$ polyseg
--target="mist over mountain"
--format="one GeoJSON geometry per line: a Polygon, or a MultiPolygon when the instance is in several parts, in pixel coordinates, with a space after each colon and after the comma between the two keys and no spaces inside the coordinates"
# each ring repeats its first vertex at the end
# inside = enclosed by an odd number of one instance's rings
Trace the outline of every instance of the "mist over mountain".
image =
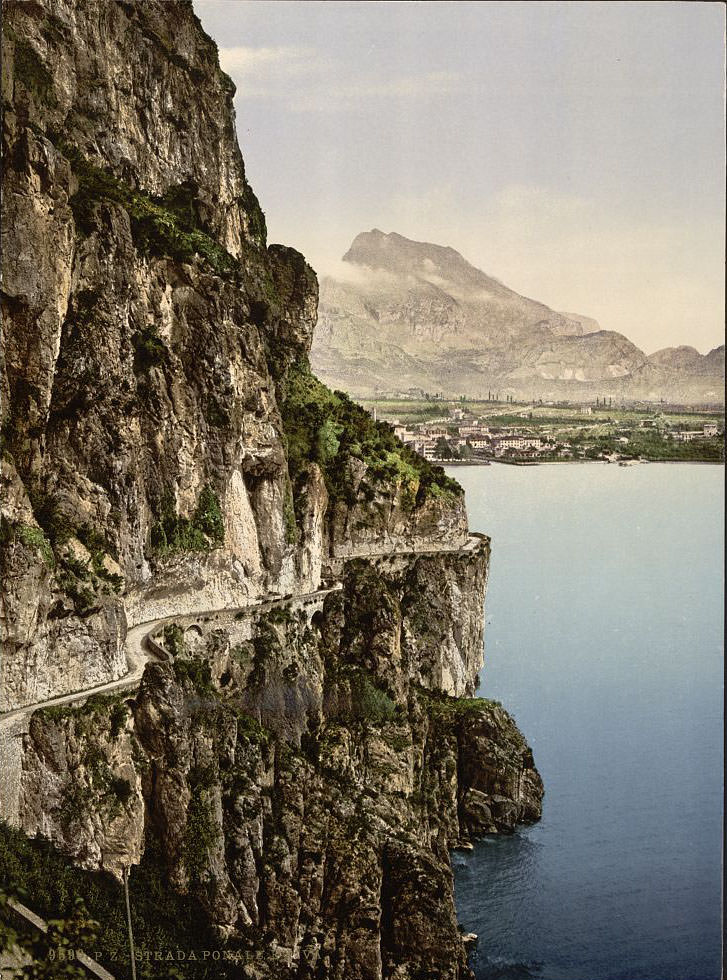
{"type": "Polygon", "coordinates": [[[554,311],[544,304],[521,295],[469,263],[454,248],[413,241],[395,233],[386,234],[376,229],[358,235],[344,256],[341,273],[321,280],[319,319],[312,350],[313,367],[325,382],[359,396],[394,395],[416,388],[450,397],[486,397],[490,392],[522,398],[593,398],[603,395],[691,402],[723,401],[724,346],[702,356],[693,348],[670,348],[649,357],[621,333],[605,330],[589,316],[554,311]]]}

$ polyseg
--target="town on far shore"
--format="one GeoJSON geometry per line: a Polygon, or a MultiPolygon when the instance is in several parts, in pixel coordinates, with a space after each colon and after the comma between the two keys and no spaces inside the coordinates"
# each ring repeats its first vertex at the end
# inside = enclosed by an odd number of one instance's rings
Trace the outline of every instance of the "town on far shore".
{"type": "Polygon", "coordinates": [[[507,396],[503,402],[491,396],[484,400],[449,400],[417,392],[405,397],[359,401],[376,420],[389,423],[402,442],[432,462],[452,464],[485,464],[494,461],[521,465],[548,462],[598,460],[626,465],[638,462],[660,461],[724,462],[724,407],[719,405],[688,405],[618,401],[610,397],[596,397],[593,402],[543,401],[520,403],[507,396]]]}

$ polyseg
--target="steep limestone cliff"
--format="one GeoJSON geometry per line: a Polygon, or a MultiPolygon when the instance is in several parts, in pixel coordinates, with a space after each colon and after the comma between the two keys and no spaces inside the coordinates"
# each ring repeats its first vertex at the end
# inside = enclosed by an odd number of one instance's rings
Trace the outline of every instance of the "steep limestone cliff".
{"type": "MultiPolygon", "coordinates": [[[[422,665],[406,642],[412,610],[406,611],[408,590],[416,584],[438,589],[452,574],[444,563],[419,558],[405,583],[396,571],[358,560],[346,568],[342,587],[318,602],[281,607],[226,627],[217,624],[166,634],[175,659],[148,667],[136,698],[92,700],[83,708],[42,710],[34,713],[24,759],[21,823],[30,834],[44,833],[83,866],[115,872],[151,853],[160,864],[170,887],[193,896],[248,977],[463,977],[468,975],[453,902],[449,849],[485,833],[512,832],[516,824],[539,818],[542,787],[526,743],[503,708],[481,699],[455,699],[422,685],[422,665]]],[[[435,651],[438,626],[419,628],[418,643],[435,651]]],[[[485,554],[457,559],[483,572],[485,554]]]]}
{"type": "Polygon", "coordinates": [[[152,658],[138,686],[17,715],[0,732],[14,766],[12,819],[21,832],[53,843],[44,852],[3,826],[4,858],[46,914],[58,914],[79,887],[104,925],[102,956],[112,961],[119,942],[121,868],[133,866],[140,944],[181,943],[186,933],[207,929],[235,963],[190,967],[189,976],[397,978],[468,976],[456,920],[448,849],[484,832],[506,832],[539,816],[542,789],[529,749],[503,708],[471,696],[482,659],[483,606],[489,556],[488,540],[468,536],[463,494],[455,482],[403,447],[343,394],[330,392],[309,372],[308,357],[318,306],[316,276],[296,251],[266,242],[265,218],[247,181],[235,136],[231,85],[188,2],[97,0],[8,1],[3,7],[2,551],[0,712],[115,681],[127,673],[127,630],[159,621],[152,658]],[[33,853],[54,872],[34,878],[33,853]]]}
{"type": "MultiPolygon", "coordinates": [[[[265,219],[248,184],[234,134],[233,85],[218,68],[216,50],[185,4],[62,3],[6,4],[3,31],[4,98],[3,441],[5,467],[16,493],[7,498],[3,536],[24,546],[9,549],[3,577],[9,599],[3,610],[6,642],[18,652],[4,661],[8,688],[20,697],[28,663],[48,663],[52,618],[104,609],[91,655],[94,663],[66,671],[68,691],[79,677],[116,676],[123,616],[116,590],[142,595],[148,582],[157,590],[165,579],[197,609],[269,591],[279,585],[285,593],[302,584],[312,588],[330,537],[344,541],[359,500],[370,511],[377,495],[393,510],[400,495],[386,473],[374,473],[361,452],[336,459],[346,497],[330,516],[331,534],[323,526],[326,506],[314,473],[297,473],[299,497],[311,505],[296,528],[280,405],[292,365],[303,371],[316,317],[317,279],[300,255],[282,246],[265,247],[265,219]],[[34,578],[48,577],[48,604],[36,607],[29,623],[15,609],[29,609],[34,578]],[[56,569],[44,567],[46,540],[56,554],[56,569]]],[[[410,519],[435,540],[444,524],[466,532],[461,500],[457,517],[420,499],[392,524],[393,535],[410,519]]],[[[25,699],[31,703],[39,692],[30,686],[25,699]]],[[[382,516],[375,511],[370,541],[382,516]]]]}

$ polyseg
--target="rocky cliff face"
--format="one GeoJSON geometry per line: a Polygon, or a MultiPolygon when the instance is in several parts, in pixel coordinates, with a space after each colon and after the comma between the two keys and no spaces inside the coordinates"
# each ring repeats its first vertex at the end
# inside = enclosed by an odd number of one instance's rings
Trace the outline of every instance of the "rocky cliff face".
{"type": "Polygon", "coordinates": [[[594,398],[609,395],[687,401],[721,401],[724,366],[711,356],[676,359],[664,351],[649,358],[623,335],[602,329],[596,321],[576,314],[555,312],[543,304],[523,297],[470,264],[455,249],[410,240],[396,233],[386,234],[376,229],[358,235],[343,258],[351,272],[348,277],[321,281],[320,319],[311,354],[314,368],[326,382],[360,396],[390,395],[416,388],[454,398],[464,394],[472,398],[486,398],[489,391],[525,398],[594,398]]]}
{"type": "MultiPolygon", "coordinates": [[[[159,661],[148,665],[138,689],[14,717],[12,758],[20,763],[14,821],[29,835],[43,835],[80,869],[117,876],[129,864],[162,883],[138,898],[166,902],[205,923],[237,959],[237,977],[463,977],[468,974],[454,909],[448,847],[538,817],[542,790],[529,750],[503,709],[470,696],[482,661],[483,605],[489,554],[487,541],[469,538],[461,489],[441,472],[407,450],[344,395],[326,390],[307,366],[317,307],[316,275],[293,249],[267,244],[264,216],[248,183],[234,133],[231,83],[219,69],[216,51],[186,2],[99,0],[10,3],[3,10],[2,557],[2,711],[119,679],[127,670],[126,628],[168,617],[159,661]]],[[[91,911],[104,919],[107,954],[118,923],[89,883],[91,911]]],[[[175,911],[166,939],[180,943],[186,919],[175,911]]],[[[49,913],[70,895],[59,883],[49,913]]]]}
{"type": "Polygon", "coordinates": [[[174,662],[149,666],[135,699],[92,699],[84,708],[40,710],[33,715],[23,766],[22,824],[29,833],[44,833],[84,867],[111,870],[157,856],[170,887],[193,897],[249,977],[464,977],[468,975],[454,908],[448,851],[486,833],[504,833],[539,817],[542,786],[530,750],[505,711],[490,701],[447,697],[435,653],[449,631],[468,650],[467,628],[477,632],[477,623],[464,623],[447,593],[485,574],[487,547],[479,554],[418,559],[407,568],[403,560],[347,563],[342,586],[319,604],[284,607],[224,629],[201,626],[176,644],[174,662]],[[422,614],[445,581],[436,617],[422,614]]]}
{"type": "MultiPolygon", "coordinates": [[[[221,594],[240,600],[279,585],[288,592],[305,579],[311,588],[330,534],[316,474],[299,473],[297,492],[311,503],[295,528],[280,403],[290,366],[306,358],[316,317],[317,280],[300,255],[282,246],[265,247],[265,219],[248,184],[234,133],[231,81],[219,70],[215,48],[184,4],[176,4],[178,24],[165,6],[112,3],[33,5],[8,3],[4,23],[4,130],[3,443],[6,486],[4,535],[11,542],[3,577],[9,599],[3,610],[6,640],[18,653],[4,661],[8,687],[20,696],[28,664],[49,662],[47,635],[62,628],[47,621],[79,612],[96,639],[93,666],[58,663],[58,682],[65,673],[70,691],[81,676],[115,676],[123,614],[116,592],[158,588],[165,576],[195,584],[197,608],[212,606],[221,594]],[[28,616],[35,579],[46,577],[48,601],[28,616]],[[179,557],[189,557],[186,574],[179,557]],[[103,622],[90,622],[103,609],[103,622]]],[[[333,538],[343,536],[367,462],[353,457],[345,505],[332,516],[333,538]]],[[[397,489],[378,477],[368,480],[365,493],[396,501],[397,489]]],[[[429,505],[421,522],[415,505],[408,514],[436,538],[441,528],[429,505]]],[[[25,699],[32,701],[41,688],[29,687],[25,699]]]]}

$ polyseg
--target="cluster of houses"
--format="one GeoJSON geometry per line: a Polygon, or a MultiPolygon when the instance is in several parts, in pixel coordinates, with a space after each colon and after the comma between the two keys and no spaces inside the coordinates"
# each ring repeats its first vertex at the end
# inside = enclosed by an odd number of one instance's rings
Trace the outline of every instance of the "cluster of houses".
{"type": "Polygon", "coordinates": [[[676,431],[671,434],[676,441],[687,442],[700,439],[717,437],[720,433],[718,423],[704,423],[702,430],[676,431]]]}
{"type": "Polygon", "coordinates": [[[552,453],[559,448],[555,443],[538,436],[515,431],[499,429],[493,432],[484,424],[470,422],[466,424],[446,425],[439,423],[422,423],[413,430],[399,423],[393,423],[394,432],[402,442],[429,460],[442,460],[445,443],[450,454],[500,457],[506,455],[517,455],[523,457],[533,457],[546,453],[552,453]]]}
{"type": "MultiPolygon", "coordinates": [[[[452,408],[448,419],[419,423],[410,427],[395,420],[391,423],[397,436],[405,444],[429,460],[443,461],[448,459],[477,457],[490,458],[509,457],[523,460],[545,458],[582,456],[586,447],[575,448],[567,442],[559,442],[549,435],[503,427],[490,428],[485,422],[468,417],[464,409],[452,408]]],[[[720,434],[722,428],[715,422],[708,422],[701,429],[686,431],[670,429],[668,434],[677,441],[712,438],[720,434]]],[[[639,422],[639,428],[654,428],[666,432],[666,426],[661,416],[639,422]]],[[[615,433],[615,442],[625,449],[629,442],[630,429],[618,428],[615,433]]]]}

